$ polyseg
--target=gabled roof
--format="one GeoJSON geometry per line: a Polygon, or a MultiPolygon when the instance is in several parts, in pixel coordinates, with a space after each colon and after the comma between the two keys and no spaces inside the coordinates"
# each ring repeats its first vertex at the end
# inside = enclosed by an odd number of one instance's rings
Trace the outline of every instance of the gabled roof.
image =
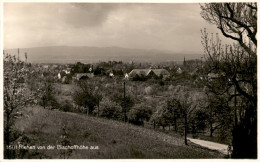
{"type": "Polygon", "coordinates": [[[215,73],[209,73],[208,76],[209,79],[214,79],[219,77],[219,75],[215,73]]]}
{"type": "Polygon", "coordinates": [[[76,73],[73,75],[73,79],[74,78],[78,80],[83,77],[93,78],[94,76],[94,74],[92,73],[76,73]]]}
{"type": "Polygon", "coordinates": [[[129,74],[129,76],[142,75],[146,76],[150,73],[151,69],[133,69],[129,74]]]}
{"type": "Polygon", "coordinates": [[[133,69],[129,74],[130,77],[132,77],[136,75],[140,75],[138,76],[142,75],[146,76],[150,74],[152,72],[156,75],[158,76],[163,75],[170,75],[170,74],[167,70],[163,69],[133,69]]]}
{"type": "Polygon", "coordinates": [[[157,76],[164,75],[170,75],[170,74],[167,70],[163,69],[152,69],[152,70],[157,76]]]}

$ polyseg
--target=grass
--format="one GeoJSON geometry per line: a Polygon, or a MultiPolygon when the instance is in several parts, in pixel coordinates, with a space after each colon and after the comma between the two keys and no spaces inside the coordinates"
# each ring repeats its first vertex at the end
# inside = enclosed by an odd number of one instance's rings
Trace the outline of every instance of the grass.
{"type": "MultiPolygon", "coordinates": [[[[153,158],[160,159],[168,158],[173,159],[180,159],[211,158],[222,158],[225,156],[220,153],[199,147],[190,143],[188,146],[185,146],[182,138],[174,137],[168,135],[162,132],[158,132],[145,128],[132,125],[117,121],[93,117],[89,117],[83,114],[47,110],[40,107],[36,107],[32,108],[28,108],[24,109],[25,116],[16,121],[16,129],[20,131],[30,139],[29,145],[43,145],[47,147],[49,145],[56,145],[62,136],[61,128],[64,127],[67,133],[67,137],[71,145],[99,146],[99,150],[72,150],[71,155],[67,158],[78,159],[83,159],[87,158],[94,159],[142,159],[144,158],[149,159],[153,158]]],[[[42,149],[44,150],[30,151],[26,158],[45,158],[56,159],[61,158],[61,151],[56,149],[52,150],[42,149]]]]}

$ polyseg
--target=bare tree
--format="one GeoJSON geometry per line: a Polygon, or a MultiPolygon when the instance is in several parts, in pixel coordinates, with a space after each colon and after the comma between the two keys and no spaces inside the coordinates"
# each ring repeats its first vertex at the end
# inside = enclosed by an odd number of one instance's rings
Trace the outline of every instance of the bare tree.
{"type": "Polygon", "coordinates": [[[232,132],[233,136],[232,145],[233,147],[232,158],[257,158],[257,98],[257,57],[256,53],[257,49],[257,41],[256,37],[257,29],[257,3],[211,3],[207,4],[201,5],[202,12],[201,13],[202,17],[208,22],[217,25],[223,35],[228,38],[234,40],[237,44],[223,46],[218,36],[209,36],[206,30],[202,31],[202,43],[204,47],[204,51],[207,56],[206,63],[210,70],[207,72],[216,74],[214,79],[209,79],[208,86],[210,88],[211,92],[217,95],[227,95],[229,103],[233,108],[234,114],[234,123],[232,132]],[[240,105],[244,105],[238,107],[238,99],[240,105]]]}
{"type": "Polygon", "coordinates": [[[184,129],[184,133],[185,145],[188,145],[187,141],[187,137],[189,125],[190,120],[194,111],[196,110],[198,102],[198,95],[194,94],[191,96],[189,91],[185,90],[185,88],[183,89],[177,90],[173,96],[172,103],[176,109],[178,109],[180,113],[182,118],[183,118],[184,129]]]}
{"type": "Polygon", "coordinates": [[[256,54],[257,38],[256,40],[257,26],[257,3],[255,2],[253,3],[213,3],[201,5],[202,10],[201,15],[206,21],[212,24],[216,24],[217,26],[225,37],[230,38],[238,42],[245,51],[250,54],[256,54]]]}

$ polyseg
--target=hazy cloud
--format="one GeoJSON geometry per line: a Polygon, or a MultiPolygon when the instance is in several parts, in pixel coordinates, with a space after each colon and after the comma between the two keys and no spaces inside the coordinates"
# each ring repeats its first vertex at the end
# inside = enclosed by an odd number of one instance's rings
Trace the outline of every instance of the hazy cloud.
{"type": "Polygon", "coordinates": [[[209,32],[219,32],[215,26],[207,24],[200,16],[200,9],[198,4],[171,4],[127,3],[37,3],[4,3],[4,48],[9,48],[64,45],[97,46],[116,46],[134,48],[169,50],[176,52],[187,52],[202,53],[200,29],[207,28],[209,32]]]}
{"type": "Polygon", "coordinates": [[[86,27],[102,25],[106,20],[109,14],[114,10],[116,10],[117,6],[116,4],[101,4],[95,3],[89,4],[85,4],[73,3],[75,4],[70,4],[69,9],[69,13],[65,8],[61,9],[64,15],[66,15],[65,18],[65,22],[75,27],[86,27]]]}

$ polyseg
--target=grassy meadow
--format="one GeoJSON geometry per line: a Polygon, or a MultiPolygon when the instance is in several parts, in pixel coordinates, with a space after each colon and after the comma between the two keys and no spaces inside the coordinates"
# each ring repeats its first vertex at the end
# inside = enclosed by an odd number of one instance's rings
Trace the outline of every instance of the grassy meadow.
{"type": "Polygon", "coordinates": [[[62,132],[61,129],[64,128],[67,134],[67,138],[70,142],[69,145],[74,145],[97,146],[100,148],[96,150],[72,150],[72,152],[64,156],[61,150],[56,149],[52,150],[42,149],[44,150],[30,150],[25,154],[24,158],[49,158],[53,159],[62,158],[81,159],[86,158],[105,159],[109,159],[113,158],[117,159],[138,158],[136,159],[151,158],[169,158],[174,159],[185,158],[223,158],[223,154],[200,147],[191,143],[187,146],[184,146],[183,139],[177,136],[170,136],[166,134],[149,129],[132,125],[117,121],[87,116],[83,114],[56,111],[44,109],[41,107],[28,107],[23,110],[23,116],[16,123],[15,128],[23,133],[29,140],[26,145],[46,146],[51,145],[57,145],[62,136],[62,132]]]}

